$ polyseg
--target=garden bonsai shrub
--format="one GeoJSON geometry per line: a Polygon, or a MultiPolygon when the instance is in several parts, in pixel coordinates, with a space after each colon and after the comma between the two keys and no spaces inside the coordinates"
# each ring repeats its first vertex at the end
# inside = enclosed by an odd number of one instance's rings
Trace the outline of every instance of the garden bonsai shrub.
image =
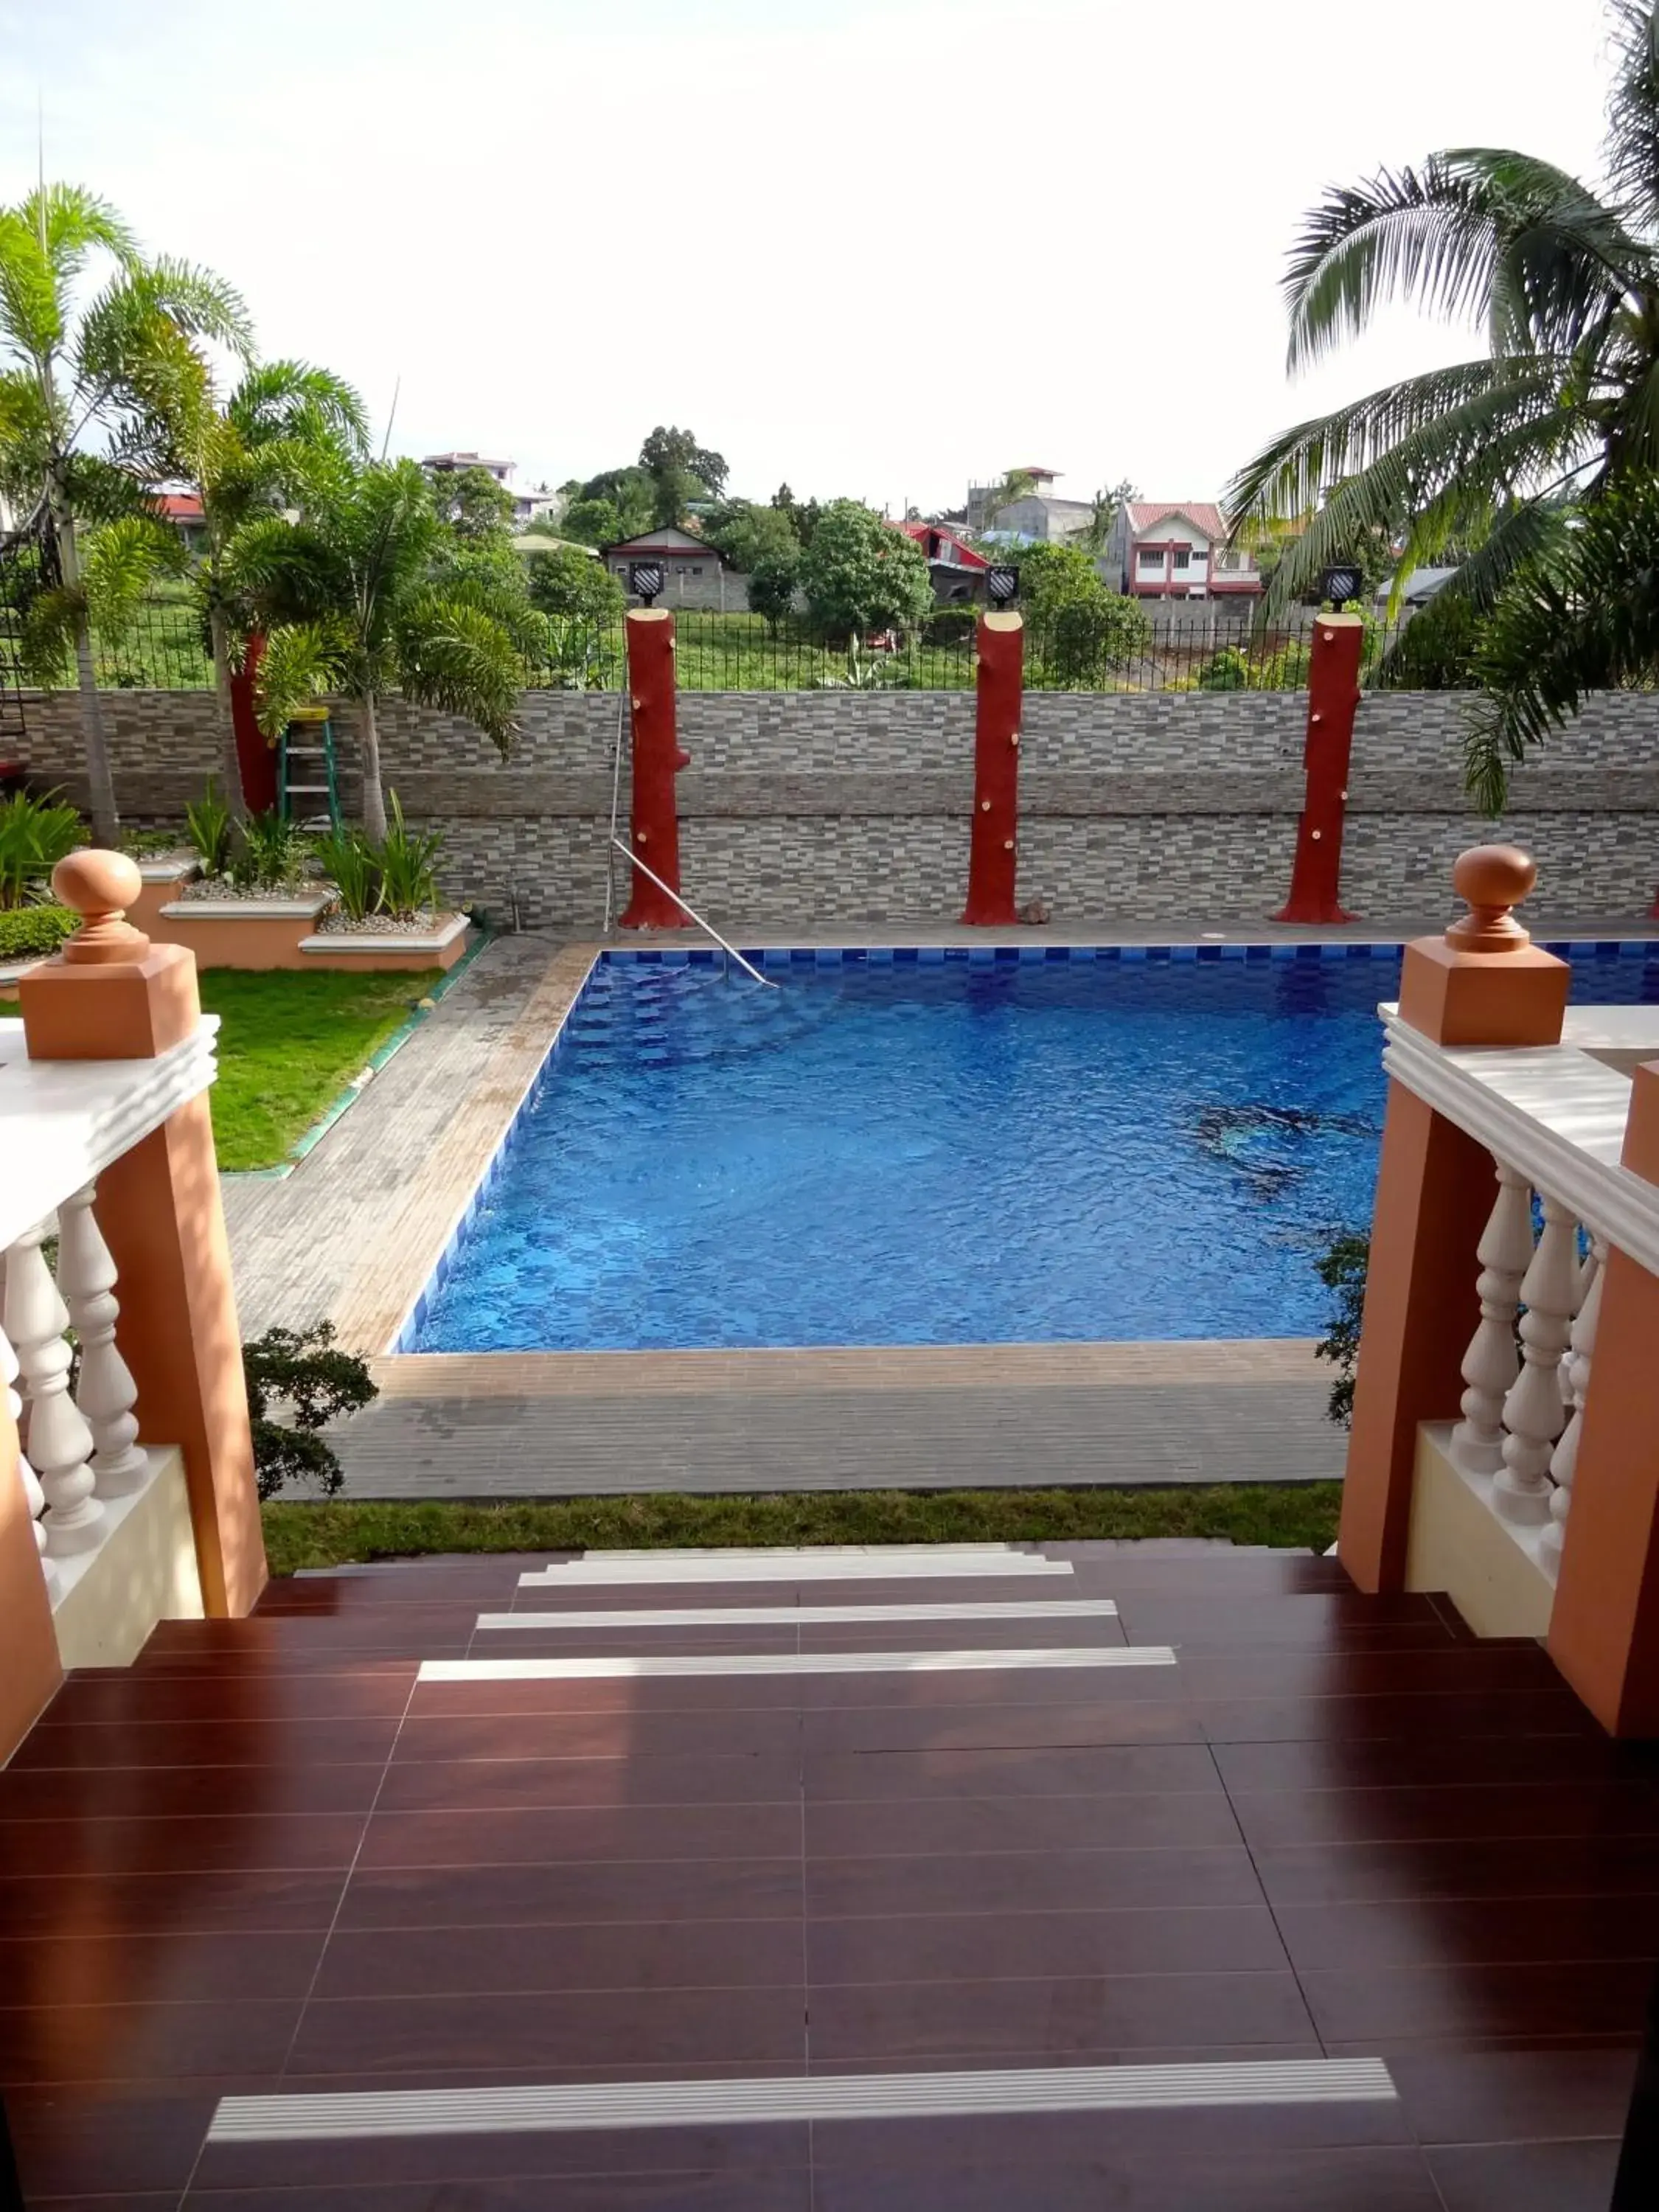
{"type": "Polygon", "coordinates": [[[1361,1334],[1369,1257],[1369,1235],[1348,1229],[1337,1235],[1316,1265],[1321,1280],[1337,1295],[1327,1334],[1316,1346],[1316,1356],[1334,1364],[1339,1376],[1332,1385],[1328,1403],[1328,1419],[1346,1428],[1351,1425],[1355,1385],[1355,1372],[1361,1334]]]}
{"type": "Polygon", "coordinates": [[[254,1451],[258,1496],[262,1502],[276,1497],[291,1481],[307,1483],[330,1497],[340,1492],[345,1480],[337,1455],[321,1432],[331,1420],[360,1409],[380,1395],[362,1359],[334,1348],[334,1326],[325,1320],[301,1332],[274,1328],[243,1347],[243,1362],[254,1451]],[[285,1408],[291,1418],[283,1422],[270,1417],[273,1402],[285,1408]]]}

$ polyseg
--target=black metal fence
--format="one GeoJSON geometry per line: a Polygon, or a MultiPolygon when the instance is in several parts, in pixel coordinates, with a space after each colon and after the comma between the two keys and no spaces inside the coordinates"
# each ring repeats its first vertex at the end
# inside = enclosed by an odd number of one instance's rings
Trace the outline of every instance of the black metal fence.
{"type": "MultiPolygon", "coordinates": [[[[1258,629],[1225,610],[1190,604],[1178,613],[1150,612],[1121,600],[1042,621],[1028,617],[1024,678],[1029,690],[1104,693],[1295,691],[1305,688],[1316,613],[1303,613],[1258,629]]],[[[675,610],[677,675],[682,691],[967,691],[974,684],[974,616],[971,608],[944,607],[913,626],[862,635],[838,633],[796,617],[774,625],[752,614],[675,610]]],[[[99,681],[104,688],[188,690],[211,688],[212,669],[196,606],[182,598],[148,601],[119,634],[94,637],[99,681]]],[[[599,625],[555,619],[547,661],[526,672],[529,686],[614,691],[625,679],[622,622],[599,625]]],[[[1419,648],[1407,623],[1367,625],[1363,678],[1368,684],[1460,689],[1470,681],[1466,667],[1419,648]]],[[[72,685],[73,669],[65,665],[61,681],[72,685]]]]}

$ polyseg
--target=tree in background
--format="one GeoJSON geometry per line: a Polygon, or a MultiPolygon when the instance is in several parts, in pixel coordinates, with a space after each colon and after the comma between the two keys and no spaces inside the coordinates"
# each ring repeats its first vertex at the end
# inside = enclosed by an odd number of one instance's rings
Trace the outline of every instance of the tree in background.
{"type": "Polygon", "coordinates": [[[1079,545],[1043,542],[1019,550],[1020,600],[1030,624],[1034,651],[1041,653],[1048,667],[1063,681],[1085,679],[1124,665],[1150,648],[1152,626],[1146,610],[1135,600],[1106,588],[1090,555],[1079,545]]]}
{"type": "Polygon", "coordinates": [[[529,596],[532,605],[550,617],[577,620],[596,628],[620,619],[628,603],[623,586],[602,561],[571,544],[532,554],[527,560],[529,596]]]}
{"type": "Polygon", "coordinates": [[[431,477],[433,501],[441,517],[462,540],[484,540],[509,533],[514,514],[514,497],[487,469],[475,465],[455,471],[433,471],[431,477]]]}
{"type": "MultiPolygon", "coordinates": [[[[1404,380],[1285,431],[1247,465],[1228,494],[1229,512],[1248,526],[1308,516],[1306,532],[1284,546],[1268,603],[1291,604],[1367,532],[1403,527],[1402,575],[1456,541],[1470,549],[1449,590],[1486,611],[1513,577],[1560,577],[1573,568],[1564,494],[1592,502],[1659,465],[1659,45],[1652,0],[1612,0],[1615,70],[1606,142],[1606,197],[1549,162],[1518,152],[1476,147],[1433,155],[1425,165],[1331,190],[1307,218],[1285,278],[1291,372],[1315,364],[1396,299],[1479,323],[1488,342],[1481,357],[1404,380]]],[[[1474,758],[1471,772],[1494,793],[1502,773],[1502,747],[1474,758]]]]}
{"type": "Polygon", "coordinates": [[[996,515],[1000,511],[1036,491],[1036,478],[1027,471],[1017,469],[1006,471],[997,485],[988,492],[984,504],[986,527],[996,527],[996,515]]]}
{"type": "Polygon", "coordinates": [[[775,505],[760,505],[744,499],[724,502],[702,519],[702,534],[738,574],[750,575],[762,564],[799,559],[801,549],[791,517],[775,505]]]}
{"type": "Polygon", "coordinates": [[[648,532],[656,520],[656,489],[650,477],[643,468],[632,466],[603,472],[575,487],[561,519],[562,533],[573,542],[599,549],[648,532]]]}
{"type": "Polygon", "coordinates": [[[771,634],[775,636],[793,608],[800,578],[801,556],[798,553],[761,553],[746,577],[749,611],[763,617],[771,634]]]}
{"type": "MultiPolygon", "coordinates": [[[[141,517],[158,471],[150,427],[182,385],[200,375],[202,342],[219,343],[246,354],[251,344],[246,312],[239,296],[216,276],[173,258],[145,259],[125,222],[105,203],[78,186],[52,185],[0,211],[0,486],[39,549],[40,585],[55,597],[42,611],[40,634],[65,636],[73,647],[94,835],[112,844],[119,825],[93,655],[90,597],[79,536],[82,525],[141,517]],[[78,307],[82,277],[97,258],[112,264],[107,280],[78,307]]],[[[121,542],[127,575],[148,544],[160,550],[160,538],[129,526],[121,542]]]]}
{"type": "Polygon", "coordinates": [[[810,545],[822,508],[816,497],[805,502],[796,501],[788,483],[781,484],[770,502],[772,507],[787,517],[800,547],[804,550],[810,545]]]}
{"type": "Polygon", "coordinates": [[[918,621],[934,604],[927,560],[915,542],[860,501],[839,499],[823,507],[801,561],[800,579],[812,615],[831,632],[855,635],[888,628],[903,628],[918,621]]]}
{"type": "Polygon", "coordinates": [[[267,641],[256,682],[256,708],[262,729],[274,736],[308,700],[333,690],[343,694],[356,708],[365,830],[377,842],[387,833],[378,732],[378,703],[389,691],[475,721],[507,755],[528,662],[539,662],[548,649],[546,619],[531,605],[523,574],[471,556],[439,515],[419,465],[404,459],[343,471],[297,525],[274,516],[251,522],[238,533],[230,551],[231,581],[258,610],[267,641]]]}
{"type": "Polygon", "coordinates": [[[720,501],[728,477],[727,463],[719,453],[701,447],[691,430],[659,425],[643,441],[639,464],[650,479],[653,495],[652,523],[657,526],[685,526],[694,502],[720,501]]]}
{"type": "Polygon", "coordinates": [[[1103,488],[1093,495],[1091,519],[1077,542],[1092,554],[1098,555],[1105,550],[1117,513],[1121,507],[1141,499],[1139,488],[1127,477],[1113,486],[1103,488]]]}

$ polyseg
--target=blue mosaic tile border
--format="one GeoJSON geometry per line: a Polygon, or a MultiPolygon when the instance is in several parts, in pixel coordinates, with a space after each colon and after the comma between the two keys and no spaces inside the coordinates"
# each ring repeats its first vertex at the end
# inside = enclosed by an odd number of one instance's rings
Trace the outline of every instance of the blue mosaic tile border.
{"type": "MultiPolygon", "coordinates": [[[[960,944],[941,946],[850,946],[809,948],[743,948],[745,957],[762,969],[963,964],[975,967],[1057,963],[1182,964],[1397,961],[1404,949],[1400,940],[1250,943],[1229,941],[1220,944],[1066,945],[1037,942],[1012,945],[960,944]]],[[[431,1302],[448,1279],[467,1231],[500,1178],[519,1139],[524,1115],[538,1099],[601,964],[714,968],[726,958],[717,948],[699,946],[631,946],[605,948],[570,1007],[427,1280],[402,1322],[389,1350],[410,1352],[430,1310],[431,1302]]],[[[1553,940],[1541,948],[1560,957],[1586,954],[1659,958],[1659,939],[1635,940],[1553,940]]]]}

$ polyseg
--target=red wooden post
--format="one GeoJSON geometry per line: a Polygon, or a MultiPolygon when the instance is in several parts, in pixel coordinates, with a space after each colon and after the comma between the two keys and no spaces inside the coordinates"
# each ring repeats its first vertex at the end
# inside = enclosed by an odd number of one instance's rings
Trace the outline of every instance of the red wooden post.
{"type": "MultiPolygon", "coordinates": [[[[632,720],[631,850],[676,893],[680,890],[678,815],[674,777],[690,761],[677,741],[673,618],[665,609],[630,609],[624,623],[632,720]]],[[[661,889],[639,870],[630,867],[631,895],[619,926],[629,928],[687,927],[688,917],[661,889]]]]}
{"type": "Polygon", "coordinates": [[[1364,622],[1358,614],[1339,613],[1317,617],[1310,653],[1307,738],[1304,749],[1304,804],[1298,827],[1291,884],[1287,903],[1271,918],[1280,922],[1341,923],[1355,919],[1340,903],[1340,882],[1348,777],[1364,640],[1364,622]]]}
{"type": "Polygon", "coordinates": [[[1023,699],[1023,619],[1017,611],[981,614],[977,625],[975,764],[968,896],[963,922],[980,926],[1010,925],[1016,921],[1018,751],[1023,699]]]}
{"type": "Polygon", "coordinates": [[[264,739],[255,718],[253,696],[258,668],[265,646],[263,633],[256,633],[248,642],[240,670],[232,676],[230,688],[233,723],[240,770],[243,798],[249,812],[258,813],[273,810],[277,803],[276,754],[275,744],[264,739]]]}

